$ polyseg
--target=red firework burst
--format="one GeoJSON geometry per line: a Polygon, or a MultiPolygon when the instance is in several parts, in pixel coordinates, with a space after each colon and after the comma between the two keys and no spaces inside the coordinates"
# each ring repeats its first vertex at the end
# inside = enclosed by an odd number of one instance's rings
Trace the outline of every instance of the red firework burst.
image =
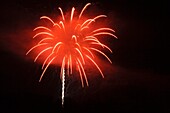
{"type": "Polygon", "coordinates": [[[118,38],[112,33],[116,32],[112,29],[107,27],[101,27],[93,29],[91,29],[91,28],[96,25],[94,24],[98,19],[107,17],[105,16],[107,15],[99,15],[92,18],[83,19],[82,15],[86,8],[92,4],[88,3],[87,3],[82,10],[78,16],[74,17],[75,8],[73,7],[70,14],[70,18],[66,19],[63,12],[61,8],[59,6],[59,9],[61,13],[61,20],[58,22],[54,22],[50,17],[44,16],[43,16],[39,18],[49,22],[51,23],[46,26],[40,26],[36,27],[33,31],[37,32],[36,33],[33,37],[33,39],[35,39],[39,40],[37,44],[30,49],[26,54],[26,55],[30,53],[31,51],[39,49],[38,53],[34,60],[35,63],[42,54],[45,58],[42,65],[42,67],[43,71],[39,80],[40,81],[41,81],[43,76],[50,64],[51,64],[55,61],[56,62],[60,62],[61,64],[61,70],[60,74],[61,78],[64,73],[65,73],[64,70],[67,69],[67,71],[68,75],[72,74],[73,66],[77,68],[78,69],[82,85],[82,87],[84,87],[84,83],[83,81],[85,80],[87,86],[89,85],[84,67],[86,63],[86,59],[87,60],[91,61],[92,65],[93,63],[99,71],[103,78],[104,76],[101,70],[96,62],[95,63],[94,51],[99,53],[105,57],[110,63],[112,63],[111,61],[106,54],[99,49],[99,47],[101,47],[107,49],[112,53],[112,50],[107,46],[100,42],[98,38],[100,35],[100,37],[104,35],[109,35],[115,38],[118,38]]]}

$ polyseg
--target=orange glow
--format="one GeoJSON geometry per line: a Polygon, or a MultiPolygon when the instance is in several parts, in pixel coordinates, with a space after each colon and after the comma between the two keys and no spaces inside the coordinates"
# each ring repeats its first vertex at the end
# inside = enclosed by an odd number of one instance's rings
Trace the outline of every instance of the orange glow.
{"type": "Polygon", "coordinates": [[[101,40],[98,39],[107,35],[111,37],[118,38],[112,33],[116,33],[113,29],[106,27],[99,27],[94,24],[101,18],[105,18],[108,16],[104,15],[98,15],[91,18],[84,17],[83,14],[88,6],[92,4],[88,3],[87,3],[81,11],[79,15],[74,15],[75,11],[75,8],[73,7],[70,13],[70,18],[65,18],[65,16],[61,8],[57,8],[60,10],[61,15],[61,19],[57,22],[49,17],[45,16],[40,17],[40,19],[45,21],[49,24],[45,25],[41,25],[37,27],[33,30],[35,33],[34,37],[33,35],[33,40],[38,43],[31,48],[30,48],[26,54],[27,55],[31,52],[32,52],[37,56],[34,58],[34,62],[39,61],[42,63],[42,67],[43,71],[39,80],[40,82],[50,64],[60,65],[61,69],[60,76],[63,74],[65,69],[66,69],[68,75],[72,74],[73,68],[77,68],[80,76],[81,84],[82,82],[82,87],[84,87],[84,80],[87,86],[89,86],[89,85],[86,73],[84,67],[86,63],[87,60],[91,62],[98,70],[104,79],[104,76],[100,68],[97,63],[95,53],[99,53],[105,57],[110,63],[112,63],[108,56],[103,52],[103,49],[107,49],[112,53],[112,50],[107,46],[103,44],[101,40]],[[102,50],[101,47],[103,48],[102,50]]]}

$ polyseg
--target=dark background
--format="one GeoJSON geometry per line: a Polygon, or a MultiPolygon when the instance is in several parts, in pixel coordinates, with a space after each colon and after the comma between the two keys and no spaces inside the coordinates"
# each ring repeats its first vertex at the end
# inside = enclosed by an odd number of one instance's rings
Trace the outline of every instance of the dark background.
{"type": "MultiPolygon", "coordinates": [[[[148,0],[114,0],[111,2],[106,0],[94,1],[75,1],[39,0],[16,0],[10,1],[6,0],[1,3],[0,16],[0,31],[1,35],[0,48],[0,58],[1,62],[0,75],[1,84],[0,113],[36,113],[34,112],[49,113],[64,112],[68,113],[73,112],[90,112],[129,113],[170,113],[170,86],[169,61],[169,24],[168,26],[169,16],[168,2],[164,1],[158,1],[148,2],[148,0]],[[71,77],[67,79],[66,91],[64,109],[61,105],[61,82],[58,76],[56,76],[60,67],[50,67],[47,72],[50,76],[45,76],[42,82],[38,83],[39,76],[42,71],[39,64],[34,63],[24,57],[26,48],[24,48],[26,43],[18,43],[32,36],[30,35],[25,35],[34,28],[40,16],[45,15],[49,16],[51,13],[54,17],[57,11],[59,6],[64,10],[70,10],[73,6],[82,8],[88,2],[92,2],[92,7],[96,7],[105,14],[111,17],[110,19],[113,23],[113,27],[116,31],[116,35],[120,38],[117,40],[112,40],[111,47],[115,52],[110,56],[114,64],[108,69],[103,69],[106,76],[103,80],[98,74],[97,77],[89,80],[90,86],[82,89],[78,79],[71,77]]],[[[95,75],[94,71],[90,73],[95,75]]]]}

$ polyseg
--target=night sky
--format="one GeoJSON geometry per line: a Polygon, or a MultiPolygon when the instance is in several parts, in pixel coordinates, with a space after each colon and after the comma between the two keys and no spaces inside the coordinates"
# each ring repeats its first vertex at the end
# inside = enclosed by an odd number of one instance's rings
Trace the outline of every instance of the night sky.
{"type": "Polygon", "coordinates": [[[73,113],[90,113],[94,112],[117,113],[170,113],[170,72],[169,74],[170,67],[168,62],[170,49],[169,44],[169,28],[168,24],[170,11],[168,9],[168,3],[161,1],[148,2],[148,0],[113,0],[111,3],[106,0],[81,1],[73,0],[16,0],[10,1],[6,0],[1,2],[0,13],[1,16],[0,21],[0,59],[1,63],[0,74],[1,93],[0,106],[0,113],[73,113]],[[119,39],[108,39],[108,44],[114,52],[108,55],[111,59],[113,63],[111,66],[109,63],[102,63],[103,67],[104,79],[100,76],[98,72],[89,68],[87,70],[87,75],[89,75],[89,82],[90,86],[82,88],[79,78],[74,77],[78,75],[76,71],[74,76],[67,78],[66,84],[65,103],[63,109],[61,105],[61,82],[59,76],[60,66],[52,66],[47,70],[46,75],[40,83],[38,81],[42,72],[41,65],[34,62],[25,56],[26,51],[30,48],[27,46],[27,42],[31,41],[33,35],[32,30],[36,27],[40,17],[44,15],[57,17],[59,11],[57,7],[61,7],[64,11],[70,10],[74,6],[80,10],[88,1],[93,4],[88,8],[100,14],[106,14],[108,18],[111,27],[116,30],[116,35],[119,39]]]}

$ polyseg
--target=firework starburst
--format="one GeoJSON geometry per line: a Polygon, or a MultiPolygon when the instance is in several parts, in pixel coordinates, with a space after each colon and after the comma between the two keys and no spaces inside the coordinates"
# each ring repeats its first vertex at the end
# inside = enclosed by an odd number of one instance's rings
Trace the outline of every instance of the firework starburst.
{"type": "Polygon", "coordinates": [[[61,18],[62,19],[57,22],[56,22],[49,17],[45,16],[40,17],[41,20],[47,21],[50,25],[43,26],[39,26],[34,29],[33,31],[37,33],[32,38],[38,40],[38,43],[31,48],[26,54],[27,56],[31,51],[35,51],[38,49],[40,50],[34,60],[35,63],[38,60],[40,56],[44,56],[44,60],[42,66],[43,71],[40,77],[39,82],[41,81],[43,76],[47,69],[53,62],[57,62],[61,64],[61,68],[60,75],[63,85],[62,86],[62,100],[64,97],[64,88],[65,72],[69,75],[73,73],[73,68],[76,67],[79,73],[82,87],[86,86],[84,84],[89,85],[84,67],[86,65],[86,61],[89,60],[99,71],[102,77],[104,77],[104,76],[100,68],[96,62],[94,52],[96,52],[102,55],[111,63],[112,63],[108,56],[100,49],[101,47],[108,50],[112,53],[112,50],[106,45],[101,42],[98,38],[101,37],[108,35],[112,37],[117,38],[114,34],[115,31],[113,29],[106,27],[101,27],[93,29],[92,28],[94,26],[98,19],[108,17],[105,15],[98,15],[92,18],[83,19],[83,13],[88,6],[92,4],[88,3],[84,6],[84,7],[79,14],[79,15],[74,17],[75,10],[74,6],[72,9],[70,13],[70,18],[65,18],[65,16],[61,8],[59,6],[59,10],[61,14],[61,18]]]}

